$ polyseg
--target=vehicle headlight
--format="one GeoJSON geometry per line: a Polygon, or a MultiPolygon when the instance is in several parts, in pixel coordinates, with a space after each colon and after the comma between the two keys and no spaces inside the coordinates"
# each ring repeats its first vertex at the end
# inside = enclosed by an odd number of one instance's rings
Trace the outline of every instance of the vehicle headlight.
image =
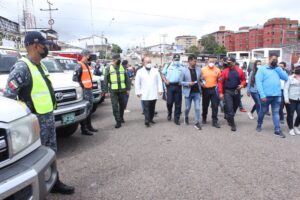
{"type": "Polygon", "coordinates": [[[32,114],[30,115],[15,121],[11,123],[9,128],[12,145],[12,150],[14,155],[18,153],[35,142],[40,138],[40,129],[38,120],[36,116],[32,114]]]}
{"type": "Polygon", "coordinates": [[[83,97],[83,91],[81,87],[76,87],[77,100],[81,100],[83,97]]]}

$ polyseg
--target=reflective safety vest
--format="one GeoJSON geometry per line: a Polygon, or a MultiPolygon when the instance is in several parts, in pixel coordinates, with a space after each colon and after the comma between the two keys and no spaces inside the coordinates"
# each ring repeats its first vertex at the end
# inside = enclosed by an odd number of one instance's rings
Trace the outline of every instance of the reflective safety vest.
{"type": "MultiPolygon", "coordinates": [[[[37,66],[31,62],[28,58],[23,57],[21,60],[26,63],[28,67],[32,77],[32,87],[30,95],[36,113],[41,114],[45,114],[53,111],[54,107],[50,91],[47,84],[39,70],[37,66]]],[[[41,63],[41,67],[44,72],[46,76],[46,77],[50,75],[46,67],[42,64],[41,63]]]]}
{"type": "Polygon", "coordinates": [[[125,79],[125,74],[126,72],[123,66],[121,65],[119,66],[119,70],[120,82],[121,88],[119,88],[118,80],[118,76],[115,69],[113,65],[111,65],[110,68],[110,76],[111,86],[111,90],[125,89],[126,88],[125,79]]]}
{"type": "Polygon", "coordinates": [[[84,87],[84,88],[89,89],[93,88],[92,87],[92,77],[90,73],[89,66],[88,66],[82,62],[79,62],[79,63],[81,66],[82,67],[81,82],[84,87]]]}

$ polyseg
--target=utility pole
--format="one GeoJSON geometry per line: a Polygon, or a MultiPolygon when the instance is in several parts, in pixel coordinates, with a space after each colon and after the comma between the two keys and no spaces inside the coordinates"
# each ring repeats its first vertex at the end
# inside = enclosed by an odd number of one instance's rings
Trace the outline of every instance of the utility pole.
{"type": "Polygon", "coordinates": [[[42,11],[49,11],[49,19],[48,23],[50,26],[50,28],[51,30],[54,23],[54,20],[52,18],[52,11],[56,11],[59,9],[57,8],[53,9],[50,7],[54,5],[49,1],[51,0],[47,0],[47,1],[49,8],[47,9],[39,9],[42,11]]]}

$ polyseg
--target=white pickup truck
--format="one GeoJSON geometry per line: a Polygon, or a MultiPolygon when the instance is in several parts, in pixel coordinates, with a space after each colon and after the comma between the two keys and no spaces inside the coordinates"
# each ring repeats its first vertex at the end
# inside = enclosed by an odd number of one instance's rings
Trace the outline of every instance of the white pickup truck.
{"type": "MultiPolygon", "coordinates": [[[[83,93],[82,89],[78,83],[74,82],[70,79],[70,75],[64,73],[60,68],[56,68],[55,66],[49,65],[47,67],[50,73],[51,80],[54,90],[55,96],[57,103],[57,108],[54,112],[55,120],[55,125],[57,129],[57,134],[63,136],[69,136],[73,134],[77,129],[79,122],[86,118],[87,114],[87,109],[86,109],[88,102],[83,99],[83,93]]],[[[17,50],[1,47],[0,48],[0,96],[3,91],[6,85],[10,69],[19,58],[19,54],[17,50]]]]}
{"type": "Polygon", "coordinates": [[[2,97],[0,97],[0,199],[10,200],[11,199],[30,199],[35,200],[44,199],[51,189],[55,182],[57,177],[57,171],[54,151],[47,147],[41,146],[40,135],[40,130],[38,120],[35,115],[31,114],[30,110],[23,104],[14,100],[2,97]]]}

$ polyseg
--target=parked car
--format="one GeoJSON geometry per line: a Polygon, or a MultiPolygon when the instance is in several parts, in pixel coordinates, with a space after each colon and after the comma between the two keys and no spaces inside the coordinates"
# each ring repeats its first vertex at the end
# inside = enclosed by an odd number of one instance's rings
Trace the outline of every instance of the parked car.
{"type": "MultiPolygon", "coordinates": [[[[65,136],[69,136],[73,134],[77,129],[79,122],[86,118],[87,114],[87,110],[86,107],[88,103],[87,101],[83,100],[83,93],[82,89],[79,84],[74,82],[70,79],[69,75],[65,74],[61,68],[55,64],[47,63],[48,64],[47,68],[51,74],[51,81],[54,88],[55,97],[57,102],[57,109],[54,110],[55,122],[55,127],[56,125],[58,135],[65,136]]],[[[0,47],[0,95],[3,95],[3,91],[6,85],[10,69],[20,57],[20,55],[17,50],[0,47]]]]}
{"type": "Polygon", "coordinates": [[[51,189],[56,181],[57,175],[55,156],[55,152],[49,148],[41,145],[39,122],[35,115],[33,115],[27,107],[20,102],[6,98],[0,96],[0,199],[10,200],[11,199],[31,199],[35,200],[44,199],[51,189]]]}
{"type": "MultiPolygon", "coordinates": [[[[93,75],[93,69],[91,69],[92,74],[93,92],[94,100],[93,104],[94,103],[92,112],[95,112],[97,108],[98,104],[103,102],[104,95],[103,95],[101,79],[102,81],[102,78],[104,82],[104,75],[103,78],[98,76],[93,75]]],[[[71,74],[73,74],[74,71],[76,67],[78,67],[79,64],[77,60],[73,58],[68,58],[60,56],[56,56],[51,58],[53,59],[63,68],[64,72],[71,74]]]]}

